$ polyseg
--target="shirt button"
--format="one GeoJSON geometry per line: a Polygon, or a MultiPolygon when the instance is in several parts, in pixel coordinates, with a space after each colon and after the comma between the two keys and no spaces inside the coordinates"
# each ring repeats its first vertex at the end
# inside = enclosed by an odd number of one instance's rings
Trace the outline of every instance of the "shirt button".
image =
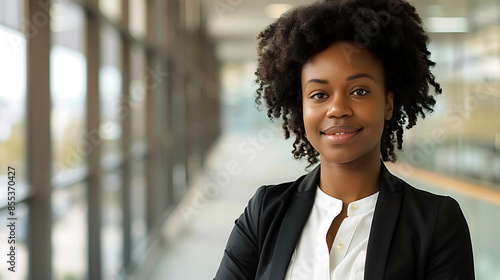
{"type": "Polygon", "coordinates": [[[358,205],[356,204],[352,204],[351,206],[351,210],[355,211],[358,210],[358,205]]]}
{"type": "Polygon", "coordinates": [[[340,243],[337,245],[337,249],[339,250],[343,250],[344,246],[342,243],[340,243]]]}

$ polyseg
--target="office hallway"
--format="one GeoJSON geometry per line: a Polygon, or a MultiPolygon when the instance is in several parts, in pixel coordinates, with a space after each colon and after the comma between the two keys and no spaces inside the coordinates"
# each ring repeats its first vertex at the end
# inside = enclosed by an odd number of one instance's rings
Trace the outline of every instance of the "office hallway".
{"type": "Polygon", "coordinates": [[[281,132],[270,128],[264,128],[252,135],[223,134],[210,153],[204,173],[200,176],[180,203],[175,212],[164,227],[162,231],[167,243],[153,268],[146,268],[151,271],[146,274],[147,279],[156,280],[179,280],[212,279],[217,269],[222,256],[227,239],[237,217],[241,214],[247,203],[258,187],[264,184],[271,184],[293,180],[305,173],[305,161],[298,162],[291,159],[292,142],[283,140],[281,132]],[[228,175],[228,183],[219,179],[213,179],[216,173],[222,179],[224,171],[228,175]],[[216,183],[219,188],[215,189],[210,183],[216,183]],[[230,175],[228,170],[232,171],[234,175],[230,175]]]}
{"type": "MultiPolygon", "coordinates": [[[[0,0],[0,168],[4,191],[0,193],[0,256],[0,280],[85,280],[212,279],[218,268],[231,228],[259,186],[295,180],[306,172],[307,161],[294,161],[291,152],[294,138],[284,141],[281,118],[269,123],[265,103],[256,111],[255,94],[259,87],[255,73],[258,66],[257,35],[284,13],[317,0],[289,0],[278,3],[266,0],[0,0]],[[16,219],[15,231],[8,227],[11,217],[16,219]],[[15,273],[10,269],[14,262],[8,254],[15,252],[15,273]]],[[[473,244],[476,279],[500,279],[500,153],[500,1],[466,0],[409,1],[416,9],[429,36],[430,59],[437,63],[431,71],[443,89],[436,97],[435,111],[404,134],[403,150],[398,152],[398,162],[389,169],[416,187],[456,198],[469,224],[473,244]]]]}

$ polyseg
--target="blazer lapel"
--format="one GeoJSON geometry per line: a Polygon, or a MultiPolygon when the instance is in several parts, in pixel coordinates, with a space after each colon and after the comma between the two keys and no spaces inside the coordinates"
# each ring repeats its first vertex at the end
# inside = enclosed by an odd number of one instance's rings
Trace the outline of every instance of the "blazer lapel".
{"type": "Polygon", "coordinates": [[[292,255],[303,228],[307,220],[313,205],[318,182],[319,183],[320,167],[318,166],[304,178],[297,187],[297,189],[292,196],[290,200],[289,205],[282,221],[272,259],[271,270],[269,279],[283,279],[285,275],[292,255]]]}
{"type": "Polygon", "coordinates": [[[389,172],[382,162],[380,177],[380,189],[377,203],[375,209],[368,243],[365,267],[365,275],[364,279],[369,280],[384,279],[385,268],[393,234],[401,205],[402,197],[402,193],[399,179],[389,172]]]}

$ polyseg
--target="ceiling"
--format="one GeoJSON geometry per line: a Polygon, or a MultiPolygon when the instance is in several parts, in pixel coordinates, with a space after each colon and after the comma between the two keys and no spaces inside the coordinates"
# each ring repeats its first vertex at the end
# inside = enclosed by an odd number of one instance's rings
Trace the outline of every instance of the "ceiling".
{"type": "Polygon", "coordinates": [[[221,61],[255,60],[256,56],[256,43],[255,38],[266,26],[273,22],[274,19],[267,16],[266,11],[266,7],[270,4],[285,4],[293,7],[314,2],[313,0],[279,0],[275,2],[267,0],[201,0],[208,19],[208,30],[211,35],[217,42],[217,54],[221,61]]]}
{"type": "MultiPolygon", "coordinates": [[[[274,20],[266,14],[266,7],[270,4],[285,4],[292,8],[298,6],[314,2],[316,0],[276,0],[276,2],[265,0],[201,0],[208,23],[208,31],[215,40],[217,48],[217,54],[221,61],[250,61],[256,59],[256,43],[255,38],[262,30],[274,20]]],[[[423,19],[430,16],[447,17],[462,17],[467,16],[468,6],[468,0],[409,0],[415,6],[423,19]]]]}

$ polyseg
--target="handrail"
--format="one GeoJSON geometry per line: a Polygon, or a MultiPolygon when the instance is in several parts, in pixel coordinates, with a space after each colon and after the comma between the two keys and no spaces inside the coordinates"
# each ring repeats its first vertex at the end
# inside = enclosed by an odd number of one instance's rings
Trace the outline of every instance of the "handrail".
{"type": "Polygon", "coordinates": [[[413,178],[420,181],[429,183],[439,188],[454,191],[463,194],[463,195],[487,202],[500,206],[500,191],[495,190],[476,184],[427,170],[404,163],[385,163],[388,169],[394,174],[404,178],[404,177],[413,178]]]}

